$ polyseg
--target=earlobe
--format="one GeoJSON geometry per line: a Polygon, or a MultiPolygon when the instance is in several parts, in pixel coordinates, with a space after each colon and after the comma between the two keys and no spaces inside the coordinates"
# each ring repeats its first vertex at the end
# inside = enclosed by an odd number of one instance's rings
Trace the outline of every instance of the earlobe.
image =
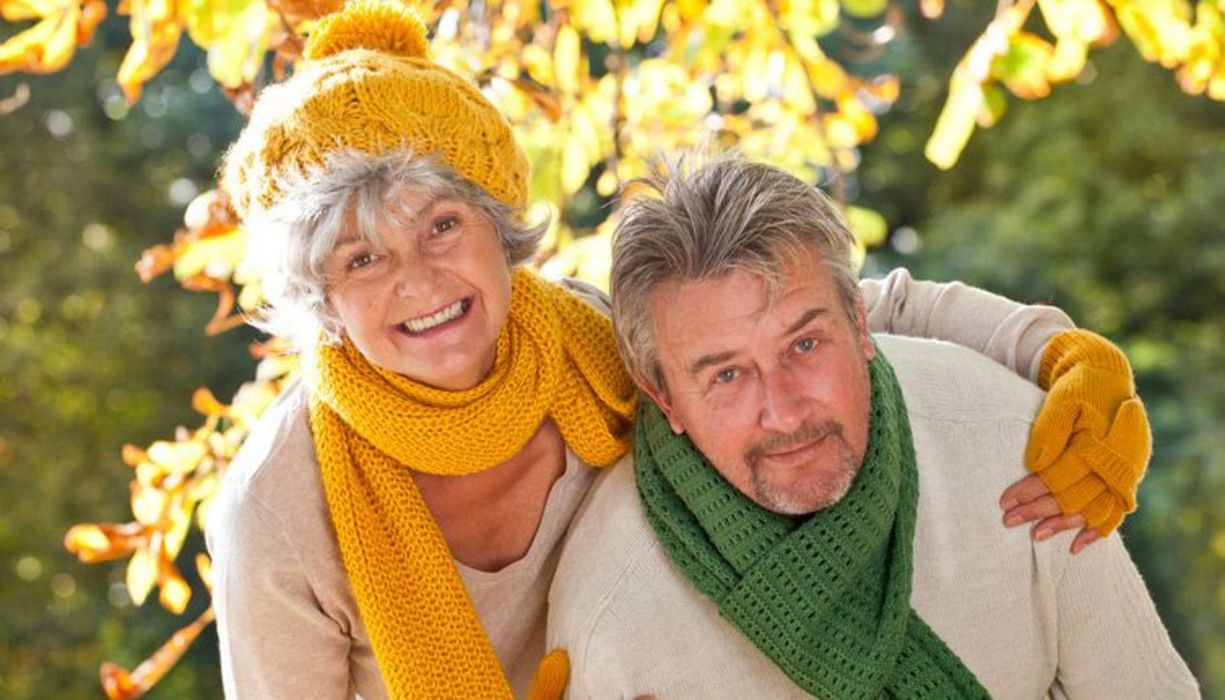
{"type": "Polygon", "coordinates": [[[673,432],[679,435],[685,432],[683,425],[678,420],[674,409],[671,404],[666,390],[659,388],[642,376],[636,374],[632,377],[639,387],[660,409],[666,417],[673,432]]]}
{"type": "Polygon", "coordinates": [[[876,349],[867,325],[866,315],[866,311],[862,295],[857,295],[857,299],[855,309],[856,322],[862,348],[865,359],[870,360],[874,358],[876,349]]]}

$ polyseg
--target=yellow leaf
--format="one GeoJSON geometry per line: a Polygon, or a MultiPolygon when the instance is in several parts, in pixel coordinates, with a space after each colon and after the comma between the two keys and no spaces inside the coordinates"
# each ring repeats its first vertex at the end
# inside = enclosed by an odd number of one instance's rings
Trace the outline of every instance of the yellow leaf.
{"type": "Polygon", "coordinates": [[[128,11],[131,16],[130,26],[133,40],[120,66],[117,80],[129,103],[134,103],[140,96],[144,84],[158,73],[174,56],[182,31],[181,19],[175,14],[174,0],[127,0],[128,11]]]}
{"type": "Polygon", "coordinates": [[[74,1],[53,4],[24,5],[13,10],[13,15],[22,19],[38,16],[43,18],[32,27],[11,37],[0,46],[0,74],[21,71],[33,73],[50,73],[60,70],[69,63],[78,44],[78,21],[81,11],[80,5],[74,1]],[[38,15],[29,15],[37,10],[38,15]]]}
{"type": "Polygon", "coordinates": [[[611,0],[584,0],[576,4],[574,18],[576,26],[584,30],[591,41],[598,43],[612,43],[617,37],[618,20],[611,0]]]}
{"type": "Polygon", "coordinates": [[[130,484],[131,500],[131,508],[137,522],[151,527],[160,525],[168,498],[166,492],[155,486],[133,482],[130,484]]]}
{"type": "Polygon", "coordinates": [[[955,70],[950,86],[950,93],[925,148],[925,157],[939,168],[947,170],[955,164],[973,132],[977,116],[983,107],[984,99],[982,88],[979,83],[955,70]]]}
{"type": "Polygon", "coordinates": [[[546,49],[533,42],[524,46],[521,57],[523,63],[531,79],[542,85],[550,87],[554,86],[555,82],[553,66],[553,60],[546,49]]]}
{"type": "Polygon", "coordinates": [[[637,18],[637,41],[645,43],[651,41],[658,30],[664,0],[636,0],[633,5],[634,13],[637,18]]]}
{"type": "Polygon", "coordinates": [[[561,186],[564,193],[569,195],[578,191],[586,181],[590,168],[585,146],[580,138],[572,132],[566,135],[562,149],[561,180],[561,186]]]}
{"type": "Polygon", "coordinates": [[[192,503],[187,501],[181,493],[169,502],[168,513],[170,521],[170,527],[166,532],[163,542],[163,546],[167,555],[172,559],[176,557],[181,550],[191,525],[193,508],[192,503]]]}
{"type": "Polygon", "coordinates": [[[1023,99],[1035,99],[1045,97],[1050,94],[1050,85],[1047,75],[1048,68],[1053,52],[1053,47],[1041,37],[1025,32],[1018,32],[1010,38],[1006,52],[996,58],[992,66],[992,74],[1001,80],[1012,93],[1023,99]]]}
{"type": "Polygon", "coordinates": [[[887,233],[887,224],[883,216],[877,212],[869,209],[853,206],[848,206],[845,211],[848,224],[855,237],[867,247],[875,247],[884,243],[887,233]]]}
{"type": "Polygon", "coordinates": [[[579,91],[580,79],[579,73],[581,54],[581,42],[577,31],[569,25],[563,25],[559,30],[555,41],[553,57],[554,71],[559,89],[570,94],[575,94],[579,91]]]}
{"type": "Polygon", "coordinates": [[[181,441],[177,442],[159,441],[152,444],[147,453],[150,460],[170,472],[185,473],[194,470],[206,453],[206,447],[201,443],[194,441],[181,441]]]}
{"type": "Polygon", "coordinates": [[[1159,63],[1168,68],[1172,68],[1185,61],[1191,42],[1191,5],[1184,0],[1147,0],[1143,2],[1130,2],[1116,6],[1116,15],[1120,25],[1146,60],[1159,63]]]}
{"type": "Polygon", "coordinates": [[[229,2],[225,6],[231,13],[214,16],[214,28],[217,33],[213,40],[207,43],[199,42],[208,52],[208,66],[210,75],[225,88],[236,89],[253,82],[262,66],[275,16],[269,13],[263,0],[247,0],[241,3],[229,2]]]}
{"type": "Polygon", "coordinates": [[[163,560],[159,583],[160,587],[159,602],[164,608],[175,614],[182,614],[191,598],[191,589],[177,569],[168,560],[163,560]]]}
{"type": "Polygon", "coordinates": [[[889,4],[889,0],[842,0],[842,4],[843,8],[849,15],[862,18],[873,17],[883,13],[889,4]]]}
{"type": "Polygon", "coordinates": [[[173,265],[175,278],[181,281],[203,273],[218,280],[230,277],[246,255],[247,249],[245,232],[241,229],[235,228],[226,233],[204,237],[197,237],[184,240],[173,265]]]}
{"type": "Polygon", "coordinates": [[[211,560],[207,554],[199,552],[196,556],[195,561],[197,572],[201,580],[209,591],[211,592],[214,586],[213,571],[211,560]]]}
{"type": "Polygon", "coordinates": [[[136,551],[129,561],[126,571],[125,583],[130,597],[136,606],[142,605],[157,580],[158,570],[156,555],[147,548],[141,548],[136,551]]]}

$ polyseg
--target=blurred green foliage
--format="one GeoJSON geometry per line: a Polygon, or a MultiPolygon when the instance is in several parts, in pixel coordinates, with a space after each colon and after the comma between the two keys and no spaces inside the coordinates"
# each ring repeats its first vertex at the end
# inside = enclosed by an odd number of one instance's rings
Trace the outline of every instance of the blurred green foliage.
{"type": "MultiPolygon", "coordinates": [[[[219,154],[237,132],[242,120],[200,70],[197,55],[184,55],[152,86],[145,100],[128,112],[112,78],[128,39],[123,26],[113,26],[66,72],[46,77],[0,76],[0,99],[15,94],[21,82],[30,86],[31,101],[0,121],[0,698],[99,698],[98,663],[110,659],[131,667],[141,661],[183,623],[151,602],[144,611],[132,608],[122,584],[124,563],[84,566],[60,546],[66,529],[77,521],[130,521],[127,484],[132,472],[118,458],[123,442],[148,443],[180,424],[196,424],[189,402],[193,388],[206,384],[226,396],[252,372],[244,332],[205,339],[200,331],[215,307],[215,296],[185,293],[169,278],[143,286],[131,267],[144,248],[167,239],[181,223],[183,207],[198,188],[210,187],[219,154]]],[[[220,698],[214,635],[210,631],[187,662],[149,696],[164,698],[220,698]]]]}

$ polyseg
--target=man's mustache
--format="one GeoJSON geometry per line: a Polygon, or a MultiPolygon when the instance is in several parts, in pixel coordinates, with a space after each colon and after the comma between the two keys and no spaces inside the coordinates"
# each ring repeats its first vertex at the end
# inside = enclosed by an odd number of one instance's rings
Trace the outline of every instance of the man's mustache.
{"type": "Polygon", "coordinates": [[[805,423],[792,433],[776,433],[750,448],[746,453],[746,460],[750,465],[755,464],[766,454],[789,450],[798,447],[810,444],[827,437],[833,436],[841,438],[844,429],[840,422],[830,419],[814,423],[805,423]]]}

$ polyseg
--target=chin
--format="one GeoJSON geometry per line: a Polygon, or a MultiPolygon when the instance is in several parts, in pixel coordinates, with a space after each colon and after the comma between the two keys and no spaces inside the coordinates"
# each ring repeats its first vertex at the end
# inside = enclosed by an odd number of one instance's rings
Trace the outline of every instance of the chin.
{"type": "Polygon", "coordinates": [[[779,514],[791,516],[809,515],[834,505],[844,499],[852,484],[858,470],[840,470],[823,478],[805,479],[804,483],[789,485],[785,488],[781,488],[763,479],[755,479],[753,500],[766,509],[779,514]]]}

